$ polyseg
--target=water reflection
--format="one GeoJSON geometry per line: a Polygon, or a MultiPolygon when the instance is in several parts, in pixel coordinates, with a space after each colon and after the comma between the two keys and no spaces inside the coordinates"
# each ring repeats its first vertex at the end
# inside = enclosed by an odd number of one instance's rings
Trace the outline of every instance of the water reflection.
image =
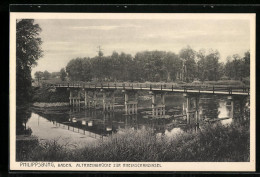
{"type": "MultiPolygon", "coordinates": [[[[140,129],[151,129],[155,135],[162,136],[167,136],[171,137],[175,135],[191,128],[198,129],[198,126],[188,125],[185,117],[177,116],[183,114],[183,107],[185,107],[186,101],[181,95],[177,96],[167,95],[166,100],[166,114],[170,117],[160,118],[148,118],[151,113],[151,104],[149,101],[145,100],[139,102],[141,109],[139,109],[137,115],[124,115],[123,107],[117,111],[111,112],[103,112],[103,110],[74,108],[50,109],[39,109],[35,108],[17,109],[17,135],[33,135],[44,140],[58,139],[62,142],[68,141],[73,144],[77,144],[77,146],[92,144],[98,140],[105,138],[112,134],[120,133],[125,129],[132,129],[137,131],[140,129]]],[[[230,107],[230,101],[225,98],[216,96],[208,97],[200,97],[199,108],[200,108],[199,113],[201,119],[200,123],[211,121],[216,121],[216,119],[221,119],[221,124],[231,124],[241,114],[241,110],[239,109],[241,106],[240,102],[234,102],[234,117],[232,120],[230,117],[232,109],[230,107]]],[[[249,100],[246,100],[243,105],[249,109],[249,100]]],[[[119,100],[118,105],[123,105],[119,100]]],[[[245,115],[249,115],[248,114],[245,110],[245,115]]],[[[194,104],[193,100],[190,104],[194,104]]]]}

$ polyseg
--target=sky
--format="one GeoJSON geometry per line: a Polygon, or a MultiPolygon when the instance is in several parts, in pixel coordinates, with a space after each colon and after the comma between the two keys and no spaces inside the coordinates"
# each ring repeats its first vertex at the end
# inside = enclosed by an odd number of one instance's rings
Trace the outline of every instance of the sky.
{"type": "Polygon", "coordinates": [[[104,56],[111,55],[114,50],[119,53],[123,52],[134,55],[138,52],[148,50],[148,51],[155,50],[170,51],[178,54],[181,49],[188,46],[197,51],[201,49],[212,49],[220,51],[220,61],[225,62],[228,55],[239,54],[241,57],[250,47],[250,27],[249,20],[233,19],[234,20],[202,19],[197,20],[183,19],[120,19],[36,19],[35,23],[39,24],[42,29],[40,36],[43,42],[42,47],[44,52],[44,56],[38,60],[38,65],[32,69],[32,76],[37,71],[44,71],[55,72],[66,66],[71,59],[79,57],[93,57],[97,55],[98,45],[102,47],[104,56]]]}

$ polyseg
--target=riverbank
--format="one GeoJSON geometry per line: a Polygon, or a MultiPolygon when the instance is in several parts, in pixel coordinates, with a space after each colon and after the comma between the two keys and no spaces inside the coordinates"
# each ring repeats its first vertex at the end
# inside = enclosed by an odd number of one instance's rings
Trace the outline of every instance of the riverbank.
{"type": "Polygon", "coordinates": [[[206,124],[201,127],[201,131],[196,133],[192,131],[184,132],[175,136],[170,138],[163,136],[159,138],[154,135],[150,129],[135,131],[131,129],[126,130],[121,134],[114,134],[105,140],[99,142],[98,144],[80,149],[72,150],[60,145],[53,140],[43,144],[33,142],[32,144],[28,141],[25,143],[20,143],[19,147],[17,147],[17,161],[104,161],[139,161],[178,162],[204,162],[225,162],[230,161],[234,162],[243,161],[249,161],[249,137],[250,133],[249,128],[249,121],[246,121],[224,126],[220,124],[206,124]]]}
{"type": "Polygon", "coordinates": [[[32,102],[35,103],[39,102],[42,103],[53,103],[64,102],[68,102],[69,95],[69,91],[65,90],[67,89],[57,91],[55,88],[49,87],[45,86],[47,87],[35,87],[33,91],[33,95],[32,102]]]}
{"type": "Polygon", "coordinates": [[[34,107],[44,108],[55,107],[60,107],[69,106],[69,103],[67,102],[58,102],[52,103],[40,102],[36,102],[32,104],[34,107]]]}

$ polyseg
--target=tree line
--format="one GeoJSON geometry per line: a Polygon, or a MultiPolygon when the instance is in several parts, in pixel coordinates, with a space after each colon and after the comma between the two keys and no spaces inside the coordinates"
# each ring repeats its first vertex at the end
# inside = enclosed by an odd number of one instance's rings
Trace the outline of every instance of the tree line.
{"type": "Polygon", "coordinates": [[[46,70],[44,71],[38,71],[34,73],[35,79],[37,81],[46,80],[55,78],[59,78],[63,81],[65,81],[67,74],[64,68],[63,68],[58,72],[53,72],[51,73],[46,70]]]}
{"type": "Polygon", "coordinates": [[[216,81],[221,79],[226,80],[232,79],[237,80],[241,80],[244,78],[249,77],[250,73],[250,51],[245,52],[243,58],[236,54],[227,58],[227,62],[225,63],[220,62],[220,53],[216,50],[207,50],[202,49],[197,52],[188,46],[180,50],[178,54],[172,52],[158,51],[148,51],[138,52],[133,56],[129,54],[113,52],[111,56],[103,56],[103,54],[92,58],[87,57],[83,58],[77,58],[70,60],[66,67],[66,73],[71,81],[111,81],[115,82],[120,81],[128,81],[132,82],[136,81],[141,82],[147,81],[158,82],[162,81],[164,82],[168,82],[180,80],[186,82],[191,82],[195,80],[204,81],[216,81]]]}

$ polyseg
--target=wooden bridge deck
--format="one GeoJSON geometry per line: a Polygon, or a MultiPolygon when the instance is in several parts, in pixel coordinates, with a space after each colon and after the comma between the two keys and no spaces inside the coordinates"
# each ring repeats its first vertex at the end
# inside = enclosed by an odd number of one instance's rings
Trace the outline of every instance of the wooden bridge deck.
{"type": "Polygon", "coordinates": [[[250,95],[250,91],[249,87],[229,87],[209,86],[205,87],[199,86],[175,86],[173,85],[171,86],[163,84],[161,85],[144,84],[140,83],[128,84],[105,84],[107,85],[101,84],[89,84],[83,83],[85,84],[79,83],[81,84],[75,83],[70,83],[64,84],[52,84],[51,86],[55,87],[56,88],[82,88],[92,90],[96,89],[113,90],[119,89],[120,90],[133,90],[137,91],[139,90],[154,91],[167,92],[184,93],[195,93],[206,94],[227,95],[243,95],[245,96],[250,95]]]}

